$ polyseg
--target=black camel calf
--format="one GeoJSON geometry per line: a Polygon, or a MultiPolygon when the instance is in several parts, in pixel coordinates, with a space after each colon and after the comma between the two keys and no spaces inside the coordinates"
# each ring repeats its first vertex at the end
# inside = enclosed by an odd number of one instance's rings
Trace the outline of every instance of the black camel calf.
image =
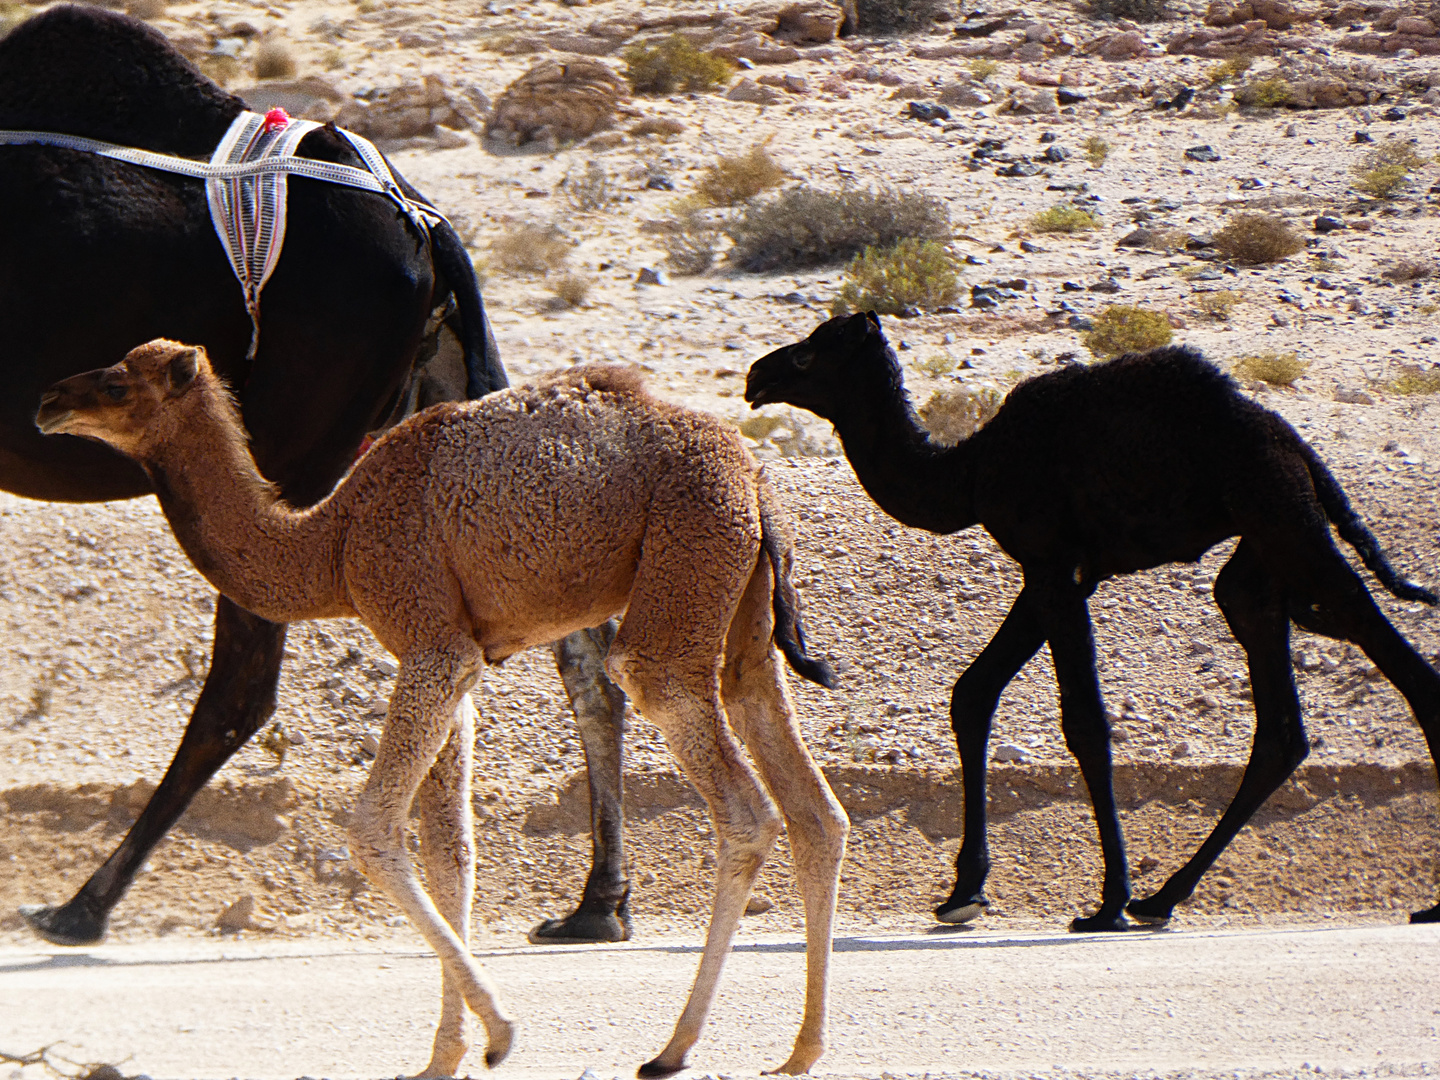
{"type": "MultiPolygon", "coordinates": [[[[1024,585],[1001,628],[955,684],[950,711],[962,765],[965,812],[955,891],[935,912],[942,922],[964,922],[984,909],[983,885],[990,866],[986,838],[986,746],[998,697],[1019,669],[1048,641],[1059,685],[1063,733],[1089,787],[1106,867],[1099,911],[1072,924],[1075,931],[1124,929],[1126,911],[1144,923],[1164,923],[1242,826],[1309,753],[1290,661],[1289,625],[1357,644],[1407,699],[1435,757],[1440,756],[1440,676],[1390,624],[1332,543],[1331,524],[1387,590],[1404,599],[1436,604],[1436,595],[1397,575],[1325,465],[1284,419],[1244,397],[1232,381],[1190,349],[1173,346],[1088,367],[1076,365],[1016,386],[992,422],[952,449],[932,445],[907,406],[899,365],[873,313],[828,320],[804,340],[758,359],[748,373],[746,399],[754,406],[784,401],[832,421],[861,484],[885,512],[906,525],[946,534],[980,523],[1023,569],[1024,585]],[[1238,534],[1240,541],[1214,584],[1215,599],[1248,658],[1257,716],[1253,752],[1233,801],[1195,855],[1152,896],[1131,902],[1123,842],[1113,795],[1109,729],[1097,679],[1087,599],[1103,579],[1172,562],[1194,561],[1219,542],[1238,534]]],[[[1439,905],[1411,915],[1413,922],[1440,922],[1439,905]]]]}
{"type": "MultiPolygon", "coordinates": [[[[295,506],[317,502],[346,470],[366,433],[381,425],[402,396],[431,316],[453,297],[472,397],[507,385],[469,259],[453,229],[441,223],[426,240],[384,196],[291,177],[285,250],[265,291],[258,354],[246,362],[252,329],[238,284],[214,231],[203,182],[46,145],[0,146],[0,368],[10,389],[0,397],[0,488],[32,498],[80,502],[136,497],[150,492],[148,476],[130,461],[91,441],[41,437],[33,422],[34,401],[56,380],[117,360],[138,343],[162,336],[205,344],[214,367],[236,389],[259,468],[295,506]]],[[[0,129],[51,131],[206,160],[244,104],[200,75],[157,32],[132,19],[92,7],[70,6],[39,13],[0,40],[0,129]]],[[[273,710],[286,630],[218,598],[212,664],[177,754],[151,800],[117,849],[66,905],[25,910],[34,930],[57,944],[87,944],[102,938],[108,917],[147,856],[207,780],[261,727],[273,710]]],[[[605,628],[556,643],[563,676],[575,702],[587,758],[597,763],[595,862],[581,907],[568,919],[549,921],[536,931],[552,939],[614,940],[628,936],[626,865],[620,843],[620,719],[624,697],[601,675],[605,628]]],[[[329,128],[313,131],[300,143],[300,155],[359,167],[361,163],[342,137],[329,128]]]]}

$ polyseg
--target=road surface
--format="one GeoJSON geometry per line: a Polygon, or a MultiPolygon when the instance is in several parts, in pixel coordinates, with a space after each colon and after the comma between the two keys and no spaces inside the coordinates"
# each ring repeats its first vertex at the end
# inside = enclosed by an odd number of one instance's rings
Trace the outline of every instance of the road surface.
{"type": "MultiPolygon", "coordinates": [[[[1374,926],[1090,935],[969,932],[843,937],[836,941],[830,1049],[816,1071],[835,1075],[1145,1076],[1440,1076],[1440,926],[1374,926]]],[[[335,942],[191,941],[60,951],[41,946],[0,949],[0,1049],[15,1055],[52,1043],[72,1061],[117,1063],[126,1074],[188,1078],[392,1077],[424,1066],[438,1006],[439,963],[421,948],[335,942]]],[[[520,1030],[513,1054],[496,1072],[497,1080],[572,1080],[589,1067],[599,1078],[627,1077],[664,1044],[698,962],[697,940],[578,948],[534,947],[480,950],[520,1030]]],[[[804,957],[799,940],[750,938],[732,955],[710,1024],[690,1059],[697,1075],[740,1077],[783,1062],[799,1021],[804,957]]],[[[485,1072],[481,1054],[473,1049],[464,1066],[475,1076],[485,1072]]]]}

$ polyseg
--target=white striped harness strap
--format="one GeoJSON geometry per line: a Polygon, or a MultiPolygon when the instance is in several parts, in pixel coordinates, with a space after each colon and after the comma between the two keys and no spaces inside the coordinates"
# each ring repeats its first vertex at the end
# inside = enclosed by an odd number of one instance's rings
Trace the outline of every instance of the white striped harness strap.
{"type": "Polygon", "coordinates": [[[51,132],[0,130],[0,145],[48,145],[90,153],[139,166],[205,179],[213,225],[241,286],[253,329],[247,359],[254,359],[258,345],[261,293],[281,255],[286,227],[287,176],[296,175],[378,193],[390,198],[428,241],[430,226],[447,221],[432,205],[409,198],[399,186],[380,152],[366,139],[344,129],[337,129],[365,164],[364,169],[294,156],[300,140],[321,124],[308,120],[293,120],[278,110],[264,115],[244,110],[235,118],[208,162],[51,132]]]}

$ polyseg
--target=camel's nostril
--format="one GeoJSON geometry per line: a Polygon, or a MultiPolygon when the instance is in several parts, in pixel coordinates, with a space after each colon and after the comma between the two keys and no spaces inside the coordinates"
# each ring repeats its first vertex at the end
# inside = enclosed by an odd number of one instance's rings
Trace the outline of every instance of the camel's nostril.
{"type": "Polygon", "coordinates": [[[42,407],[52,404],[60,398],[60,392],[54,389],[48,389],[42,396],[40,403],[42,407]]]}

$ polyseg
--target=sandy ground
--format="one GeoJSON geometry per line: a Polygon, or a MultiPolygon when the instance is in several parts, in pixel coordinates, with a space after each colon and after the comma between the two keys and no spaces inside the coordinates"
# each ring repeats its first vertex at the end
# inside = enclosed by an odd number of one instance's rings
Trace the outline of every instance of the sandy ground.
{"type": "MultiPolygon", "coordinates": [[[[1076,332],[1039,317],[1063,300],[1083,316],[1123,301],[1162,308],[1218,364],[1265,349],[1294,350],[1312,365],[1292,390],[1253,389],[1318,448],[1405,574],[1434,587],[1440,468],[1434,398],[1392,392],[1390,380],[1436,360],[1436,277],[1396,286],[1379,275],[1401,257],[1432,258],[1437,248],[1435,172],[1385,206],[1349,190],[1357,129],[1416,138],[1426,154],[1440,150],[1432,113],[1408,101],[1409,119],[1380,120],[1380,109],[1179,115],[1153,112],[1144,98],[1106,105],[1097,95],[1130,84],[1143,90],[1201,83],[1211,61],[1172,57],[1112,64],[1075,55],[1026,66],[1069,75],[1092,100],[1048,118],[959,109],[949,131],[903,119],[892,87],[846,79],[847,97],[817,91],[767,108],[699,95],[635,101],[640,112],[686,126],[672,139],[496,154],[467,134],[452,148],[396,149],[395,163],[462,226],[486,272],[486,300],[511,374],[519,380],[582,360],[616,359],[644,366],[657,392],[740,421],[742,375],[755,356],[808,333],[827,313],[841,266],[798,274],[750,275],[726,267],[664,285],[635,286],[641,267],[661,265],[653,223],[717,157],[763,140],[798,183],[890,184],[932,192],[948,201],[968,285],[1023,276],[1030,287],[992,315],[970,310],[885,322],[917,400],[957,382],[1001,389],[1085,353],[1076,332]],[[1220,270],[1189,254],[1156,255],[1115,246],[1145,213],[1149,224],[1212,232],[1237,208],[1285,214],[1317,243],[1280,265],[1220,270]],[[566,268],[591,278],[586,303],[554,310],[550,280],[505,274],[490,248],[520,224],[556,225],[572,243],[566,268]],[[1079,238],[1025,236],[1025,221],[1057,200],[1052,184],[1086,183],[1105,227],[1079,238]],[[1001,178],[965,165],[977,139],[1033,155],[1048,131],[1072,152],[1045,177],[1001,178]],[[565,200],[561,179],[593,161],[621,198],[601,212],[577,213],[565,200]],[[1230,289],[1242,299],[1227,322],[1201,312],[1206,291],[1230,289]],[[1322,211],[1359,226],[1320,237],[1308,223],[1322,211]],[[1077,152],[1090,135],[1113,144],[1097,169],[1077,152]],[[1201,165],[1182,158],[1184,147],[1210,143],[1221,160],[1201,165]],[[674,182],[672,193],[644,187],[657,168],[674,182]]],[[[0,496],[0,999],[30,1005],[27,978],[112,976],[103,993],[122,996],[125,972],[191,970],[151,962],[38,961],[14,913],[20,902],[63,900],[84,881],[117,841],[159,776],[183,730],[207,658],[213,595],[177,550],[153,502],[60,508],[0,496]]],[[[961,812],[947,698],[954,679],[997,627],[1019,587],[1018,569],[982,533],[936,538],[891,523],[864,497],[823,423],[779,409],[777,434],[755,444],[800,523],[802,593],[810,639],[829,653],[844,681],[839,692],[795,690],[805,732],[856,823],[840,906],[845,933],[919,933],[949,888],[961,812]]],[[[1327,1013],[1328,997],[1313,998],[1313,1024],[1394,1038],[1376,1075],[1431,1075],[1396,1010],[1423,1010],[1426,989],[1397,982],[1424,968],[1392,953],[1421,940],[1378,925],[1430,904],[1440,886],[1435,778],[1422,740],[1398,695],[1354,649],[1296,632],[1295,668],[1314,748],[1306,770],[1241,835],[1175,922],[1194,933],[1123,948],[1204,952],[1242,926],[1285,951],[1287,924],[1331,917],[1374,919],[1324,992],[1378,994],[1327,1013]]],[[[282,762],[257,742],[241,752],[156,854],[111,926],[116,946],[205,958],[225,951],[400,946],[410,931],[355,871],[346,848],[347,807],[363,776],[395,667],[358,624],[292,628],[277,720],[295,741],[282,762]],[[220,946],[215,918],[238,898],[252,896],[252,927],[220,946]]],[[[1196,566],[1171,566],[1104,585],[1093,602],[1106,700],[1115,715],[1118,783],[1139,893],[1176,868],[1209,830],[1234,788],[1254,725],[1245,665],[1208,593],[1227,544],[1196,566]]],[[[1364,1064],[1303,1035],[1269,1049],[1245,1040],[1268,1008],[1312,1008],[1310,985],[1213,981],[1215,967],[1186,968],[1186,991],[1226,1005],[1242,986],[1271,986],[1228,1028],[1206,1028],[1229,1058],[1144,1056],[1168,1028],[1132,1006],[1084,1004],[1112,1035],[1097,1058],[1061,1033],[1084,1028],[1042,991],[999,998],[962,972],[954,994],[929,994],[929,974],[913,980],[916,1005],[883,1012],[850,1005],[828,1068],[1296,1068],[1304,1060],[1328,1069],[1364,1064]],[[878,1051],[864,1059],[855,1027],[882,1032],[925,1060],[878,1051]],[[975,1057],[955,1062],[926,1040],[951,1032],[975,1057]]],[[[589,861],[579,744],[548,654],[537,650],[486,673],[476,808],[482,833],[477,927],[507,948],[539,917],[574,904],[589,861]]],[[[634,9],[623,0],[573,7],[554,3],[173,3],[157,26],[179,37],[243,18],[283,29],[301,62],[348,93],[369,93],[430,72],[495,96],[537,58],[505,54],[496,43],[525,30],[563,28],[634,9]]],[[[1058,730],[1054,679],[1043,651],[1007,691],[997,717],[992,777],[994,870],[985,935],[1053,931],[1092,902],[1099,885],[1092,821],[1058,730]]],[[[636,909],[640,942],[697,942],[709,891],[713,836],[656,731],[635,717],[627,748],[636,909]]],[[[348,1075],[329,1042],[314,1062],[185,1056],[207,1041],[178,1032],[95,1045],[94,1055],[135,1054],[136,1067],[167,1074],[348,1075]]],[[[949,81],[963,74],[965,60],[923,60],[915,47],[947,40],[860,40],[774,68],[813,85],[863,64],[897,73],[910,85],[949,81]]],[[[552,998],[557,1017],[577,993],[600,987],[564,1024],[538,1067],[577,1075],[574,1017],[613,1017],[631,994],[588,975],[552,998]]],[[[791,933],[800,923],[783,844],[759,890],[775,905],[745,922],[745,935],[791,933]]],[[[861,949],[866,962],[841,1000],[911,992],[910,952],[861,949]]],[[[672,1018],[668,1004],[594,1042],[615,1070],[643,1057],[672,1018]]],[[[1440,657],[1440,633],[1431,610],[1377,597],[1393,622],[1430,658],[1440,657]]],[[[1084,41],[1105,27],[1057,3],[1026,9],[1084,41]]],[[[560,976],[548,953],[516,953],[510,985],[560,976]]],[[[397,1018],[411,1042],[353,1074],[419,1065],[423,1040],[397,1018]]],[[[63,1025],[0,1033],[11,1052],[78,1033],[63,1025]]],[[[1436,57],[1380,61],[1399,76],[1426,75],[1436,57]]],[[[323,985],[361,992],[375,973],[334,972],[323,985]]],[[[997,980],[1017,957],[1051,957],[1062,949],[1001,949],[997,980]]],[[[370,996],[337,1022],[370,1031],[370,996]]],[[[1002,97],[1022,66],[1006,61],[991,79],[1002,97]]],[[[397,953],[385,978],[431,963],[397,953]]],[[[670,953],[585,953],[585,964],[670,953]]],[[[743,1031],[746,1069],[769,1060],[743,1031]]],[[[1145,30],[1157,41],[1201,13],[1145,30]]],[[[690,958],[665,977],[676,991],[689,978],[690,958]]]]}
{"type": "MultiPolygon", "coordinates": [[[[1440,1018],[1430,986],[1440,954],[1440,931],[1433,927],[1311,927],[1280,930],[1078,938],[1069,935],[960,933],[842,936],[835,944],[830,1050],[817,1067],[821,1075],[876,1077],[1099,1078],[1414,1077],[1440,1075],[1440,1018]]],[[[328,944],[178,946],[149,943],[54,956],[26,947],[0,949],[0,1000],[7,1042],[31,1045],[68,1033],[55,1052],[77,1061],[106,1060],[155,1077],[375,1077],[417,1069],[427,1057],[438,996],[439,964],[423,951],[399,946],[340,951],[328,944]]],[[[494,1075],[503,1078],[627,1077],[667,1039],[698,961],[694,943],[663,939],[640,947],[478,949],[519,1029],[515,1049],[494,1075]]],[[[711,1021],[690,1059],[698,1073],[749,1078],[783,1060],[793,1039],[803,990],[803,946],[798,938],[745,934],[730,959],[711,1021]]]]}

